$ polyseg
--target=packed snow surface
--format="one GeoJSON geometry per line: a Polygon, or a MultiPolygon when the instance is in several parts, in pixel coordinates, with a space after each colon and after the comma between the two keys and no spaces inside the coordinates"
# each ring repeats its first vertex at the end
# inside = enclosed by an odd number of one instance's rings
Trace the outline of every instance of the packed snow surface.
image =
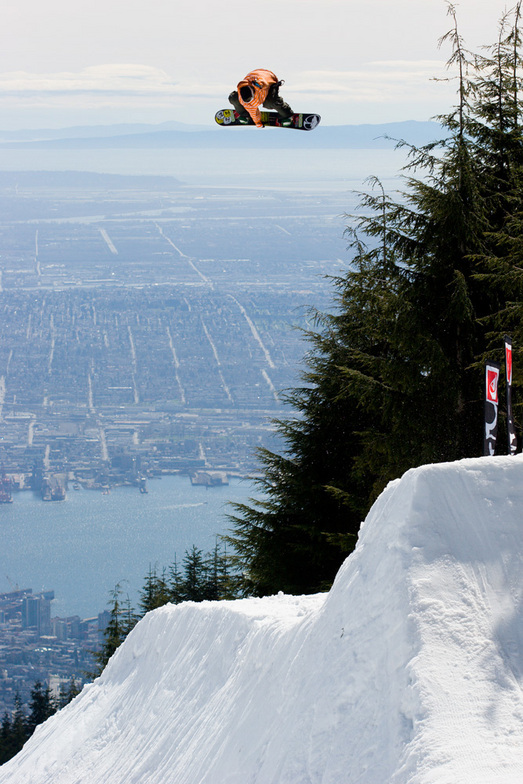
{"type": "Polygon", "coordinates": [[[410,471],[387,487],[364,522],[356,551],[345,561],[329,594],[300,597],[279,595],[272,598],[167,606],[146,615],[112,658],[104,673],[69,705],[42,725],[17,757],[0,769],[0,784],[360,784],[521,784],[523,780],[523,456],[488,458],[425,466],[410,471]]]}

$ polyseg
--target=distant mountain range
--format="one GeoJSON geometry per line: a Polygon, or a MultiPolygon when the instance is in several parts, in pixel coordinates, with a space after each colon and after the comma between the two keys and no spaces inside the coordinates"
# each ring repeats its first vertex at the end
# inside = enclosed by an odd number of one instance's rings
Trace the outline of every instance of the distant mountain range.
{"type": "Polygon", "coordinates": [[[139,134],[164,131],[176,131],[191,132],[197,130],[205,130],[205,126],[184,124],[180,122],[171,121],[155,125],[144,123],[127,123],[104,125],[73,126],[57,128],[6,130],[0,130],[0,142],[7,141],[39,141],[61,139],[94,138],[111,137],[133,134],[139,134]]]}
{"type": "Polygon", "coordinates": [[[0,148],[77,149],[110,149],[215,148],[239,148],[254,147],[258,149],[283,148],[315,148],[392,149],[400,138],[416,147],[443,138],[445,134],[441,126],[434,122],[407,121],[393,123],[331,126],[322,124],[312,132],[299,132],[287,129],[221,128],[213,123],[208,126],[191,125],[175,122],[164,123],[159,125],[127,124],[104,126],[77,126],[68,128],[13,131],[0,131],[0,148]]]}

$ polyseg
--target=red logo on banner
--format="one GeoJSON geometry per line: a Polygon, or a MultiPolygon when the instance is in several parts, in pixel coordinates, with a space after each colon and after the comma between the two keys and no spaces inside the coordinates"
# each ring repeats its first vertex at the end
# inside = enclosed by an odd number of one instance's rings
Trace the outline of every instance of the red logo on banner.
{"type": "Polygon", "coordinates": [[[506,343],[505,345],[506,361],[506,379],[508,384],[511,385],[512,383],[512,346],[506,343]]]}
{"type": "Polygon", "coordinates": [[[498,393],[499,369],[497,368],[487,366],[486,371],[486,377],[487,387],[486,391],[487,395],[487,401],[497,405],[498,403],[498,393]]]}

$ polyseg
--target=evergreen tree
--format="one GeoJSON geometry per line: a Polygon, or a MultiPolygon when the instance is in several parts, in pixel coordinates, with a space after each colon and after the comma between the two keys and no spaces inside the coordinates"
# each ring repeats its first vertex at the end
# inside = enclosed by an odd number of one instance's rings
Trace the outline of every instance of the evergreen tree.
{"type": "Polygon", "coordinates": [[[215,548],[207,557],[207,569],[208,579],[207,598],[211,600],[231,600],[239,597],[240,593],[240,582],[238,576],[234,572],[231,565],[230,559],[227,553],[226,544],[221,548],[217,538],[215,548]]]}
{"type": "Polygon", "coordinates": [[[45,686],[39,681],[35,682],[31,694],[28,717],[23,707],[20,695],[17,693],[15,697],[14,706],[11,716],[5,712],[0,725],[0,766],[6,762],[18,753],[37,727],[58,710],[70,702],[79,692],[73,676],[68,687],[60,689],[60,696],[58,700],[53,699],[49,687],[45,686]]]}
{"type": "MultiPolygon", "coordinates": [[[[521,37],[519,27],[521,16],[521,1],[511,14],[506,14],[501,20],[498,40],[479,61],[482,88],[478,95],[475,109],[478,120],[477,135],[481,141],[484,178],[490,176],[489,185],[492,196],[492,210],[498,217],[490,232],[488,248],[474,259],[477,267],[477,280],[496,297],[497,307],[484,315],[482,322],[486,330],[487,351],[490,359],[502,360],[502,350],[499,345],[499,335],[504,330],[513,334],[516,355],[523,338],[523,277],[521,263],[523,256],[523,214],[522,205],[523,165],[520,92],[522,59],[520,55],[521,37]]],[[[513,374],[516,386],[520,385],[521,373],[517,361],[513,374]]]]}
{"type": "MultiPolygon", "coordinates": [[[[132,607],[128,596],[123,601],[121,584],[117,584],[111,593],[109,622],[104,632],[104,640],[100,650],[93,653],[97,666],[96,672],[88,673],[93,678],[100,674],[111,657],[134,627],[138,619],[150,611],[171,602],[215,600],[236,598],[239,594],[239,581],[230,565],[230,560],[225,550],[221,551],[217,542],[214,551],[205,555],[203,551],[195,546],[185,552],[182,563],[183,571],[179,569],[176,557],[168,570],[164,567],[160,573],[157,567],[150,566],[141,593],[140,614],[136,615],[132,607]]],[[[60,708],[77,694],[76,686],[72,680],[69,692],[61,691],[59,704],[60,708]]]]}
{"type": "Polygon", "coordinates": [[[199,602],[207,598],[206,594],[207,590],[206,567],[205,561],[202,550],[193,545],[190,551],[186,551],[183,560],[184,571],[183,592],[183,600],[199,602]]]}
{"type": "Polygon", "coordinates": [[[17,754],[21,750],[29,735],[27,724],[27,718],[21,700],[20,694],[17,692],[15,696],[14,707],[11,717],[9,728],[9,732],[7,752],[8,754],[7,759],[9,759],[17,754]]]}
{"type": "Polygon", "coordinates": [[[42,723],[77,694],[78,690],[74,684],[74,678],[72,678],[69,690],[63,693],[58,701],[54,700],[48,686],[44,686],[40,681],[36,681],[31,691],[31,697],[29,707],[29,716],[25,713],[19,693],[15,695],[14,707],[11,716],[5,711],[0,727],[0,765],[6,762],[18,753],[39,724],[42,723]]]}
{"type": "Polygon", "coordinates": [[[121,599],[123,591],[119,582],[111,592],[110,615],[109,622],[104,632],[104,641],[99,651],[94,651],[94,657],[98,666],[96,671],[91,674],[95,677],[100,674],[111,657],[127,636],[137,622],[137,618],[131,606],[129,596],[124,600],[121,599]]]}
{"type": "Polygon", "coordinates": [[[0,726],[0,765],[1,765],[8,761],[13,755],[11,739],[11,720],[9,715],[6,710],[3,716],[0,726]]]}
{"type": "Polygon", "coordinates": [[[170,576],[169,583],[169,600],[176,604],[184,601],[184,593],[185,589],[184,580],[179,568],[176,554],[175,558],[169,569],[170,576]]]}
{"type": "Polygon", "coordinates": [[[56,712],[57,706],[51,696],[50,690],[48,686],[44,687],[40,681],[36,681],[31,691],[31,697],[29,707],[30,712],[26,722],[28,734],[32,735],[36,727],[56,712]]]}
{"type": "Polygon", "coordinates": [[[170,591],[165,568],[159,576],[156,568],[150,565],[148,574],[143,588],[141,592],[140,611],[144,614],[165,604],[170,601],[170,591]]]}
{"type": "Polygon", "coordinates": [[[316,315],[316,329],[307,335],[311,344],[303,386],[287,396],[300,417],[277,423],[287,447],[282,455],[261,450],[263,499],[236,506],[231,537],[237,566],[243,571],[245,588],[253,593],[315,591],[329,584],[346,553],[352,549],[362,517],[387,482],[414,465],[481,454],[484,374],[481,364],[494,345],[502,349],[504,332],[521,330],[522,296],[523,137],[521,131],[519,34],[520,2],[511,16],[502,20],[497,43],[480,59],[467,51],[459,34],[454,6],[448,5],[453,25],[442,41],[453,46],[449,66],[457,72],[457,106],[440,120],[447,135],[440,141],[420,148],[410,147],[404,191],[396,200],[387,195],[377,178],[371,178],[371,190],[361,195],[362,212],[347,233],[354,256],[349,272],[334,279],[334,312],[316,315]]]}
{"type": "Polygon", "coordinates": [[[81,689],[77,684],[74,676],[72,676],[67,686],[61,683],[57,707],[60,709],[64,707],[68,704],[80,693],[81,689]]]}

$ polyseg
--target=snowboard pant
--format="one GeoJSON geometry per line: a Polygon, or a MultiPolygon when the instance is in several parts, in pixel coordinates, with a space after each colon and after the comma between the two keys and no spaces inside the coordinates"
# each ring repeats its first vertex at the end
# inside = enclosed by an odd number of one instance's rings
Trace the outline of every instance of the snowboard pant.
{"type": "MultiPolygon", "coordinates": [[[[279,94],[279,84],[273,84],[269,89],[267,96],[263,104],[264,109],[275,110],[282,119],[286,119],[292,115],[293,111],[289,105],[283,99],[279,94]]],[[[240,103],[237,91],[233,91],[229,96],[229,101],[240,115],[248,115],[248,113],[244,106],[240,103]]]]}

